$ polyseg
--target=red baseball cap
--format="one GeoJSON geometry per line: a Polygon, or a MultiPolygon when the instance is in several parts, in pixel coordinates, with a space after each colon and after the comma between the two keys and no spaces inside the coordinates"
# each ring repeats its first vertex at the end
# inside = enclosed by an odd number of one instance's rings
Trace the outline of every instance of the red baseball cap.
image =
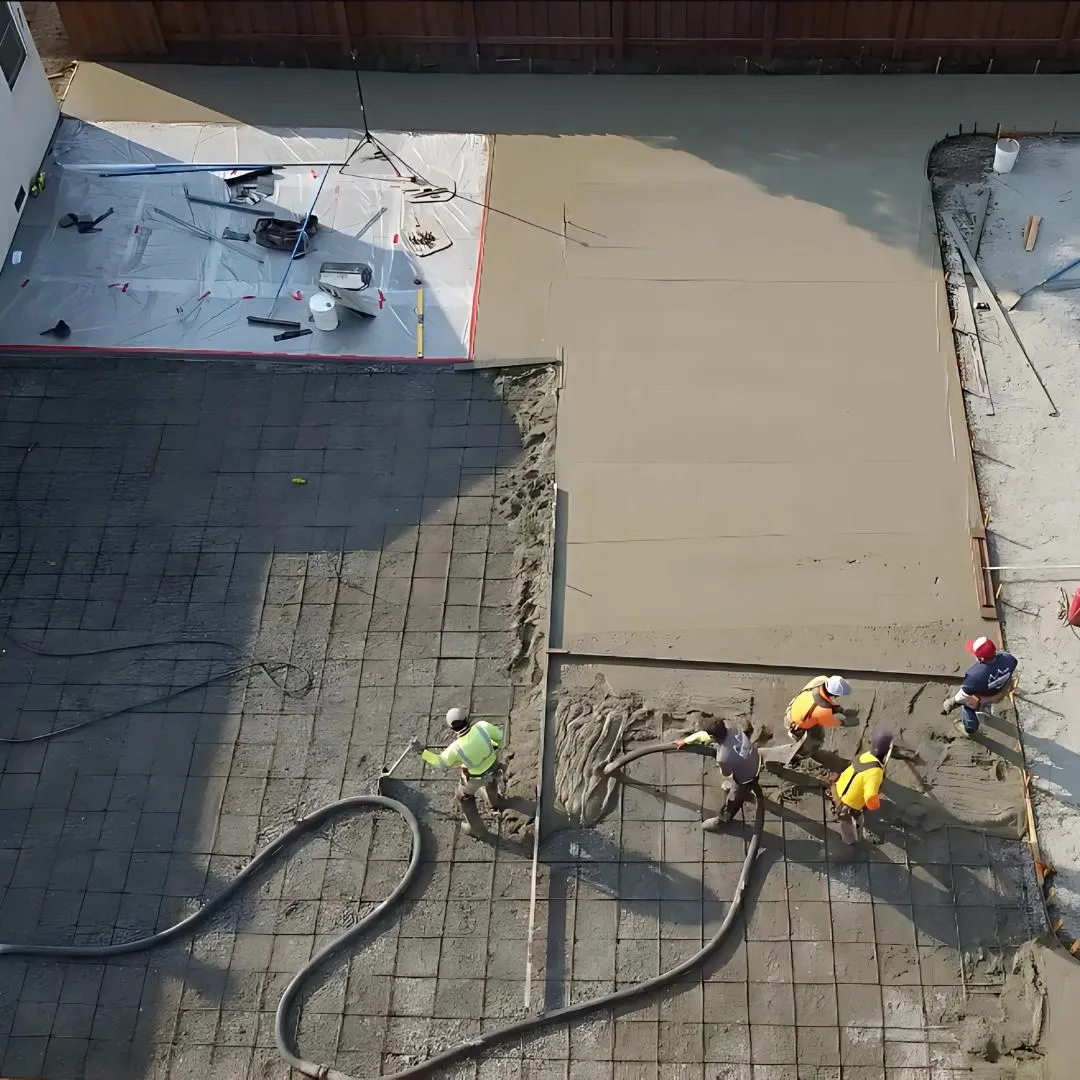
{"type": "Polygon", "coordinates": [[[978,659],[982,661],[987,661],[993,658],[997,651],[997,647],[994,642],[984,636],[966,642],[966,650],[978,659]]]}

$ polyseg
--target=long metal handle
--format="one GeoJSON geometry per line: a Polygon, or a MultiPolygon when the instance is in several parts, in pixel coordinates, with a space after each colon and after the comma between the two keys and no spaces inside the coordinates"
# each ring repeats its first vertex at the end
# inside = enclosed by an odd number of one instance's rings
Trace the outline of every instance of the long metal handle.
{"type": "Polygon", "coordinates": [[[382,777],[389,777],[407,756],[417,748],[417,740],[413,739],[409,744],[389,767],[385,767],[381,772],[382,777]]]}

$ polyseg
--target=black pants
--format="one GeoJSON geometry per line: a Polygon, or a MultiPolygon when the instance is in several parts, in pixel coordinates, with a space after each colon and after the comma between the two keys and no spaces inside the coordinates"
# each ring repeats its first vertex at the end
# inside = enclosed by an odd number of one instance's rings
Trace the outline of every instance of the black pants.
{"type": "Polygon", "coordinates": [[[739,784],[732,780],[728,797],[721,815],[729,819],[734,817],[750,795],[760,798],[761,794],[759,783],[756,778],[748,783],[739,784]]]}

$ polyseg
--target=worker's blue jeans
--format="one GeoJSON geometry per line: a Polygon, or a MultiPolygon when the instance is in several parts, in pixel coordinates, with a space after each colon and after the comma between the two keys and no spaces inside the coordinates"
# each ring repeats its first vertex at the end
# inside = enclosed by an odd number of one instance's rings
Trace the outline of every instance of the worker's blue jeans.
{"type": "Polygon", "coordinates": [[[965,732],[970,735],[974,734],[979,730],[980,724],[979,718],[976,710],[965,704],[961,706],[962,714],[962,721],[965,732]]]}

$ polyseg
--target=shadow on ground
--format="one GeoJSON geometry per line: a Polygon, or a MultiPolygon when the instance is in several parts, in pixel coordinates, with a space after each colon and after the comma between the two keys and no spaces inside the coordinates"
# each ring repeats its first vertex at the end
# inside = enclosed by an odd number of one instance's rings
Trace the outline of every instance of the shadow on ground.
{"type": "MultiPolygon", "coordinates": [[[[255,851],[306,811],[345,794],[369,790],[375,773],[416,733],[426,736],[429,716],[457,703],[507,722],[515,692],[504,661],[514,638],[508,610],[512,544],[494,503],[520,445],[513,418],[488,379],[445,371],[290,368],[37,358],[0,361],[0,470],[3,474],[0,623],[7,640],[0,664],[5,709],[0,735],[19,741],[122,709],[126,713],[56,738],[4,746],[0,752],[0,920],[5,941],[84,944],[129,940],[168,926],[220,889],[255,851]],[[258,667],[184,693],[184,689],[244,662],[237,657],[295,664],[293,679],[310,672],[311,691],[290,694],[258,667]],[[152,647],[148,643],[177,638],[228,643],[152,647]],[[93,655],[82,652],[142,643],[146,649],[93,655]]],[[[245,1075],[249,1068],[275,1069],[270,1019],[283,983],[319,943],[389,892],[404,866],[408,844],[395,823],[368,820],[343,824],[309,839],[196,936],[155,952],[105,964],[0,963],[0,1073],[44,1078],[245,1075]]],[[[303,1015],[302,1048],[324,1061],[358,1052],[316,1005],[303,1015]]],[[[454,842],[445,820],[431,850],[454,842]]]]}

